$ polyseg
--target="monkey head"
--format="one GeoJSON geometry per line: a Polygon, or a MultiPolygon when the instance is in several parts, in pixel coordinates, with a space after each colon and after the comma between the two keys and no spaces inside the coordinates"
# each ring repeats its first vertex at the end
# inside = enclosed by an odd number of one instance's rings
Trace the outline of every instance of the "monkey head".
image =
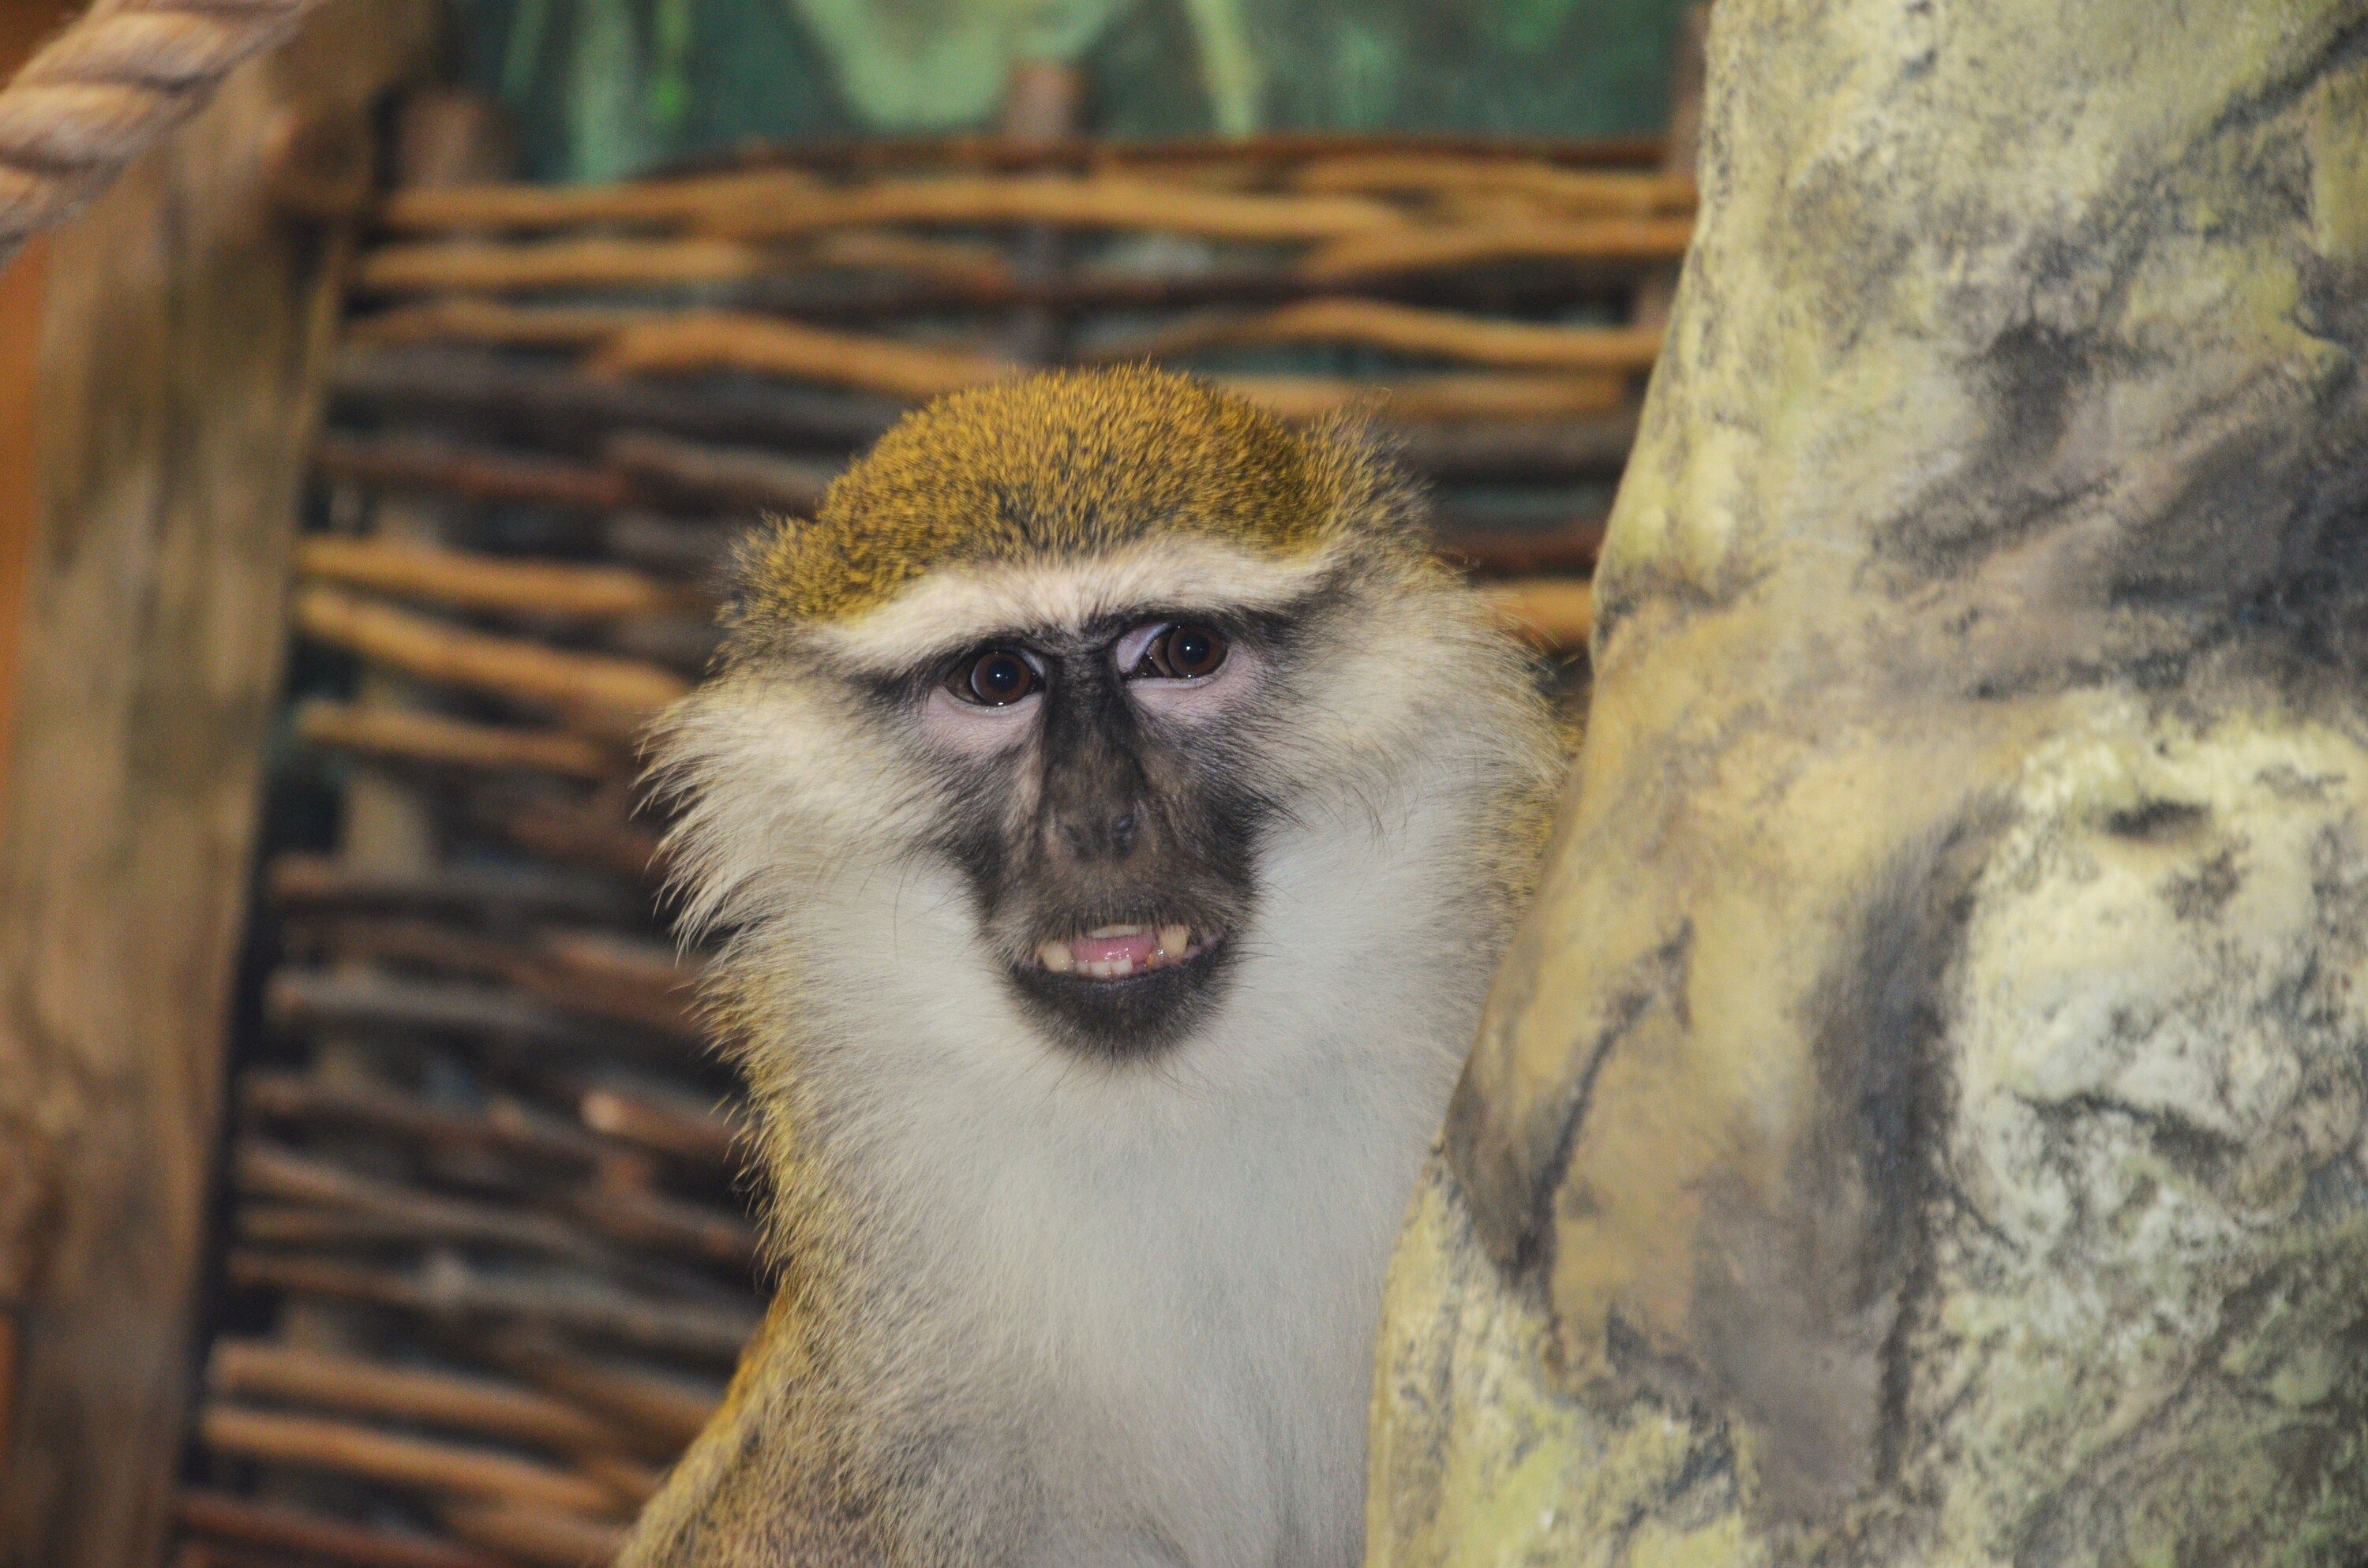
{"type": "MultiPolygon", "coordinates": [[[[1398,483],[1352,433],[1300,431],[1205,383],[1145,369],[1044,375],[949,397],[906,418],[832,487],[814,519],[775,526],[749,549],[719,678],[675,722],[673,746],[688,807],[683,842],[695,913],[746,923],[851,870],[916,908],[958,889],[966,927],[958,939],[860,919],[855,925],[899,949],[890,964],[980,979],[975,1021],[1019,1019],[1052,1051],[1107,1063],[1159,1060],[1212,1018],[1254,959],[1287,987],[1290,965],[1316,963],[1349,918],[1293,883],[1324,858],[1304,830],[1390,809],[1402,774],[1462,767],[1535,735],[1533,715],[1503,713],[1512,658],[1429,553],[1398,483]]],[[[846,926],[814,932],[802,962],[813,966],[856,935],[846,926]]]]}

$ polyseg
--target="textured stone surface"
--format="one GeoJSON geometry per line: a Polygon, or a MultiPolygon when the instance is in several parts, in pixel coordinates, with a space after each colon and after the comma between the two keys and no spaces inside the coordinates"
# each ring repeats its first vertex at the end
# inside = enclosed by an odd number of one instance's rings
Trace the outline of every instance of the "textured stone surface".
{"type": "Polygon", "coordinates": [[[1508,958],[1394,1280],[1376,1404],[1372,1555],[1387,1563],[2339,1563],[2368,1552],[2368,1185],[2362,1147],[2368,939],[2368,391],[2359,376],[2368,204],[2368,6],[2169,0],[1722,0],[1712,32],[1702,228],[1606,550],[1594,715],[1539,904],[1508,958]]]}

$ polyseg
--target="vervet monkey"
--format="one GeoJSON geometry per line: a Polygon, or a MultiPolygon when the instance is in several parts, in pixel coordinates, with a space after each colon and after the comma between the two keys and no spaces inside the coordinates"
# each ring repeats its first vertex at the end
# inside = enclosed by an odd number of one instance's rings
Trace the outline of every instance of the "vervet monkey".
{"type": "Polygon", "coordinates": [[[1199,381],[1133,369],[1044,375],[948,397],[907,417],[834,485],[813,522],[781,524],[751,546],[717,674],[666,721],[660,765],[682,807],[674,848],[689,921],[724,933],[715,1004],[752,1092],[780,1290],[724,1407],[649,1507],[622,1562],[635,1568],[890,1564],[901,1568],[1347,1568],[1361,1556],[1365,1419],[1384,1263],[1533,858],[1560,748],[1527,659],[1426,546],[1410,493],[1350,429],[1302,432],[1199,381]]]}

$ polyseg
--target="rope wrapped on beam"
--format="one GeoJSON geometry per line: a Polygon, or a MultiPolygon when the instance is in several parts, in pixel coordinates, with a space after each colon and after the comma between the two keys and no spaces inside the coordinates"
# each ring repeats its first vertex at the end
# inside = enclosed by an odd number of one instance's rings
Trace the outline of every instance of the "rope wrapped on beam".
{"type": "Polygon", "coordinates": [[[0,93],[0,266],[33,235],[64,220],[107,188],[124,168],[168,131],[200,109],[229,71],[289,36],[316,0],[102,0],[35,55],[0,93]]]}

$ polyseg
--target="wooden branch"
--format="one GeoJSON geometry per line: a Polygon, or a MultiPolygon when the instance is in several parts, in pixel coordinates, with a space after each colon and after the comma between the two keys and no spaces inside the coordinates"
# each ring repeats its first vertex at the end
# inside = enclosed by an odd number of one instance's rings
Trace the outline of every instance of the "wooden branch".
{"type": "Polygon", "coordinates": [[[397,1535],[334,1518],[211,1491],[189,1489],[178,1494],[175,1513],[180,1531],[203,1540],[254,1546],[291,1553],[308,1562],[335,1564],[336,1568],[515,1568],[510,1561],[471,1547],[427,1538],[397,1535]]]}
{"type": "Polygon", "coordinates": [[[1681,259],[1691,238],[1691,219],[1611,219],[1406,227],[1350,236],[1314,250],[1301,261],[1303,273],[1313,280],[1334,285],[1363,282],[1383,278],[1508,262],[1663,264],[1681,259]]]}
{"type": "Polygon", "coordinates": [[[485,300],[456,298],[390,310],[355,319],[347,324],[346,338],[348,345],[391,347],[430,343],[459,343],[540,349],[578,349],[598,344],[629,328],[666,320],[668,313],[653,307],[631,308],[572,306],[521,307],[485,300]]]}
{"type": "Polygon", "coordinates": [[[743,1220],[698,1204],[673,1199],[643,1187],[604,1187],[566,1195],[558,1200],[560,1210],[617,1243],[687,1258],[746,1275],[755,1271],[763,1251],[757,1232],[743,1220]]]}
{"type": "Polygon", "coordinates": [[[589,186],[505,185],[412,187],[392,192],[376,214],[379,224],[394,232],[480,231],[547,231],[586,226],[679,225],[691,222],[723,199],[779,202],[803,201],[819,187],[812,178],[784,168],[698,178],[589,186]]]}
{"type": "Polygon", "coordinates": [[[846,230],[816,234],[805,256],[816,268],[857,270],[923,278],[965,289],[983,290],[1010,286],[1015,278],[1008,260],[1000,246],[920,237],[890,230],[846,230]]]}
{"type": "Polygon", "coordinates": [[[633,766],[613,747],[570,732],[531,730],[463,721],[421,710],[337,703],[315,699],[300,703],[295,715],[297,733],[307,742],[388,760],[473,770],[537,772],[596,781],[631,774],[633,766]]]}
{"type": "Polygon", "coordinates": [[[648,829],[596,808],[544,795],[485,791],[472,801],[471,816],[484,827],[528,852],[563,864],[590,867],[655,883],[663,881],[667,871],[660,836],[648,829]]]}
{"type": "Polygon", "coordinates": [[[1566,166],[1653,168],[1660,163],[1663,141],[1657,137],[1566,139],[1380,132],[1290,131],[1239,137],[1214,136],[1121,142],[1095,137],[1021,142],[996,134],[916,138],[808,139],[742,144],[675,165],[681,174],[730,170],[800,170],[859,176],[909,168],[1116,169],[1188,173],[1209,168],[1281,166],[1315,158],[1383,153],[1547,162],[1566,166]]]}
{"type": "Polygon", "coordinates": [[[1525,197],[1569,214],[1643,216],[1691,212],[1697,198],[1691,177],[1647,173],[1573,170],[1537,161],[1444,156],[1417,153],[1379,153],[1319,158],[1300,165],[1288,176],[1293,188],[1310,192],[1378,194],[1508,194],[1525,197]]]}
{"type": "Polygon", "coordinates": [[[606,1271],[620,1261],[613,1247],[555,1218],[497,1204],[442,1197],[365,1176],[250,1136],[238,1141],[233,1158],[233,1182],[240,1192],[254,1197],[339,1209],[400,1228],[403,1234],[427,1241],[506,1246],[606,1271]]]}
{"type": "Polygon", "coordinates": [[[1525,579],[1475,584],[1476,590],[1527,639],[1543,649],[1558,652],[1584,648],[1593,627],[1592,585],[1584,580],[1525,579]]]}
{"type": "Polygon", "coordinates": [[[1632,373],[1648,369],[1658,353],[1660,334],[1652,329],[1559,327],[1484,319],[1356,298],[1310,300],[1257,315],[1212,317],[1171,327],[1132,345],[1104,350],[1094,357],[1103,362],[1166,358],[1218,347],[1304,343],[1350,343],[1412,355],[1526,369],[1632,373]]]}
{"type": "Polygon", "coordinates": [[[726,370],[853,388],[916,400],[1008,378],[1022,368],[984,355],[881,337],[831,332],[770,317],[724,312],[692,312],[631,327],[614,335],[590,356],[588,366],[597,375],[684,375],[726,370]]]}
{"type": "Polygon", "coordinates": [[[513,1441],[574,1458],[630,1452],[632,1445],[611,1424],[551,1395],[480,1377],[401,1367],[275,1342],[225,1339],[216,1342],[210,1359],[209,1384],[216,1396],[281,1402],[339,1414],[415,1422],[475,1437],[513,1441]]]}
{"type": "Polygon", "coordinates": [[[1636,435],[1637,416],[1632,409],[1586,419],[1499,421],[1452,424],[1397,420],[1389,426],[1398,460],[1416,472],[1438,480],[1474,480],[1497,483],[1554,481],[1590,477],[1617,477],[1636,435]]]}
{"type": "Polygon", "coordinates": [[[461,1539],[492,1548],[540,1568],[607,1568],[622,1551],[628,1535],[622,1527],[602,1525],[577,1515],[524,1506],[446,1506],[438,1515],[447,1528],[461,1539]]]}
{"type": "Polygon", "coordinates": [[[493,244],[473,241],[389,245],[364,254],[356,269],[356,287],[366,294],[462,293],[494,295],[612,289],[681,287],[738,281],[794,267],[793,258],[768,248],[730,240],[701,238],[649,240],[590,237],[526,245],[493,244]]]}
{"type": "Polygon", "coordinates": [[[608,517],[600,527],[599,544],[609,557],[656,573],[671,574],[697,582],[720,585],[732,562],[734,547],[757,521],[745,517],[675,517],[645,512],[627,512],[608,517]]]}
{"type": "Polygon", "coordinates": [[[1566,418],[1608,413],[1628,403],[1628,378],[1618,374],[1583,373],[1559,376],[1469,374],[1416,375],[1375,381],[1317,378],[1219,376],[1209,379],[1290,420],[1314,421],[1346,409],[1362,409],[1385,419],[1442,423],[1514,419],[1566,418]]]}
{"type": "Polygon", "coordinates": [[[666,435],[629,431],[611,436],[604,449],[609,461],[651,493],[733,512],[811,514],[820,504],[825,490],[844,465],[787,458],[765,449],[706,445],[666,435]]]}
{"type": "Polygon", "coordinates": [[[712,1169],[734,1169],[746,1149],[743,1128],[733,1116],[687,1102],[682,1096],[659,1095],[613,1083],[595,1082],[582,1086],[575,1096],[579,1117],[586,1128],[632,1144],[712,1169]]]}
{"type": "Polygon", "coordinates": [[[720,1405],[720,1397],[695,1392],[677,1380],[571,1354],[548,1336],[527,1331],[513,1331],[487,1336],[476,1347],[491,1364],[553,1394],[597,1412],[626,1430],[645,1436],[658,1458],[672,1458],[704,1428],[720,1405]]]}
{"type": "Polygon", "coordinates": [[[1560,575],[1585,576],[1592,573],[1603,540],[1604,519],[1599,517],[1582,519],[1562,528],[1543,529],[1508,529],[1486,532],[1440,531],[1433,542],[1440,554],[1469,568],[1500,576],[1560,575]]]}
{"type": "Polygon", "coordinates": [[[298,542],[295,564],[299,576],[423,601],[455,609],[547,619],[598,621],[670,614],[710,608],[704,597],[634,571],[612,566],[494,556],[373,539],[315,534],[298,542]]]}
{"type": "Polygon", "coordinates": [[[407,1489],[539,1506],[565,1513],[613,1517],[623,1510],[614,1492],[597,1481],[490,1449],[464,1447],[394,1435],[351,1423],[279,1414],[211,1403],[199,1415],[199,1438],[207,1448],[225,1455],[352,1476],[407,1489]]]}
{"type": "Polygon", "coordinates": [[[240,1079],[240,1104],[251,1116],[307,1126],[352,1130],[395,1138],[430,1149],[495,1153],[552,1165],[572,1176],[591,1172],[617,1155],[615,1148],[564,1120],[509,1103],[510,1116],[499,1114],[507,1102],[497,1101],[486,1114],[460,1112],[383,1085],[327,1082],[311,1075],[256,1071],[240,1079]]]}
{"type": "Polygon", "coordinates": [[[293,926],[289,934],[290,949],[432,967],[451,973],[507,983],[532,998],[568,1012],[629,1024],[703,1046],[708,1033],[691,1014],[700,965],[678,959],[671,946],[645,939],[552,932],[510,940],[417,918],[351,915],[293,926]]]}
{"type": "Polygon", "coordinates": [[[428,347],[407,348],[348,348],[331,371],[330,393],[341,406],[447,418],[481,429],[529,434],[550,444],[593,450],[610,431],[631,429],[771,448],[854,448],[876,439],[898,416],[899,407],[888,400],[845,392],[743,382],[695,386],[598,380],[566,369],[481,349],[428,347]]]}
{"type": "Polygon", "coordinates": [[[374,912],[459,915],[498,926],[541,918],[640,926],[646,921],[646,908],[608,881],[537,867],[494,867],[447,863],[422,871],[367,867],[336,857],[291,851],[275,858],[265,877],[266,895],[274,907],[285,913],[374,912]]]}
{"type": "MultiPolygon", "coordinates": [[[[1391,206],[1351,197],[1247,197],[1133,176],[1090,176],[1083,180],[1011,180],[958,176],[875,182],[800,194],[790,201],[757,187],[729,189],[651,182],[609,188],[605,222],[629,225],[688,225],[725,239],[781,239],[796,234],[905,222],[967,227],[1005,227],[1024,222],[1093,230],[1142,230],[1239,242],[1290,242],[1337,237],[1400,222],[1391,206]]],[[[550,230],[584,222],[537,187],[397,192],[378,217],[389,230],[550,230]]]]}
{"type": "Polygon", "coordinates": [[[757,1311],[682,1300],[651,1300],[582,1281],[557,1283],[484,1273],[445,1258],[422,1274],[316,1258],[284,1256],[235,1248],[228,1254],[226,1270],[233,1286],[364,1301],[442,1321],[524,1324],[581,1334],[662,1355],[727,1363],[734,1360],[760,1319],[757,1311]]]}
{"type": "Polygon", "coordinates": [[[312,586],[297,593],[295,620],[303,634],[421,680],[556,709],[575,719],[596,722],[606,733],[627,734],[690,689],[692,683],[659,666],[607,655],[563,651],[538,642],[494,636],[420,616],[326,586],[312,586]]]}
{"type": "Polygon", "coordinates": [[[266,1014],[275,1027],[290,1032],[339,1028],[456,1037],[517,1049],[576,1057],[586,1051],[605,1052],[630,1060],[680,1065],[697,1057],[680,1039],[564,1012],[523,997],[509,986],[379,974],[362,971],[333,974],[300,969],[281,969],[266,984],[266,1014]]]}
{"type": "Polygon", "coordinates": [[[448,494],[472,499],[524,503],[605,512],[624,506],[632,499],[631,485],[621,474],[561,460],[419,437],[363,437],[332,434],[322,437],[314,449],[313,467],[323,478],[373,487],[448,494]]]}

